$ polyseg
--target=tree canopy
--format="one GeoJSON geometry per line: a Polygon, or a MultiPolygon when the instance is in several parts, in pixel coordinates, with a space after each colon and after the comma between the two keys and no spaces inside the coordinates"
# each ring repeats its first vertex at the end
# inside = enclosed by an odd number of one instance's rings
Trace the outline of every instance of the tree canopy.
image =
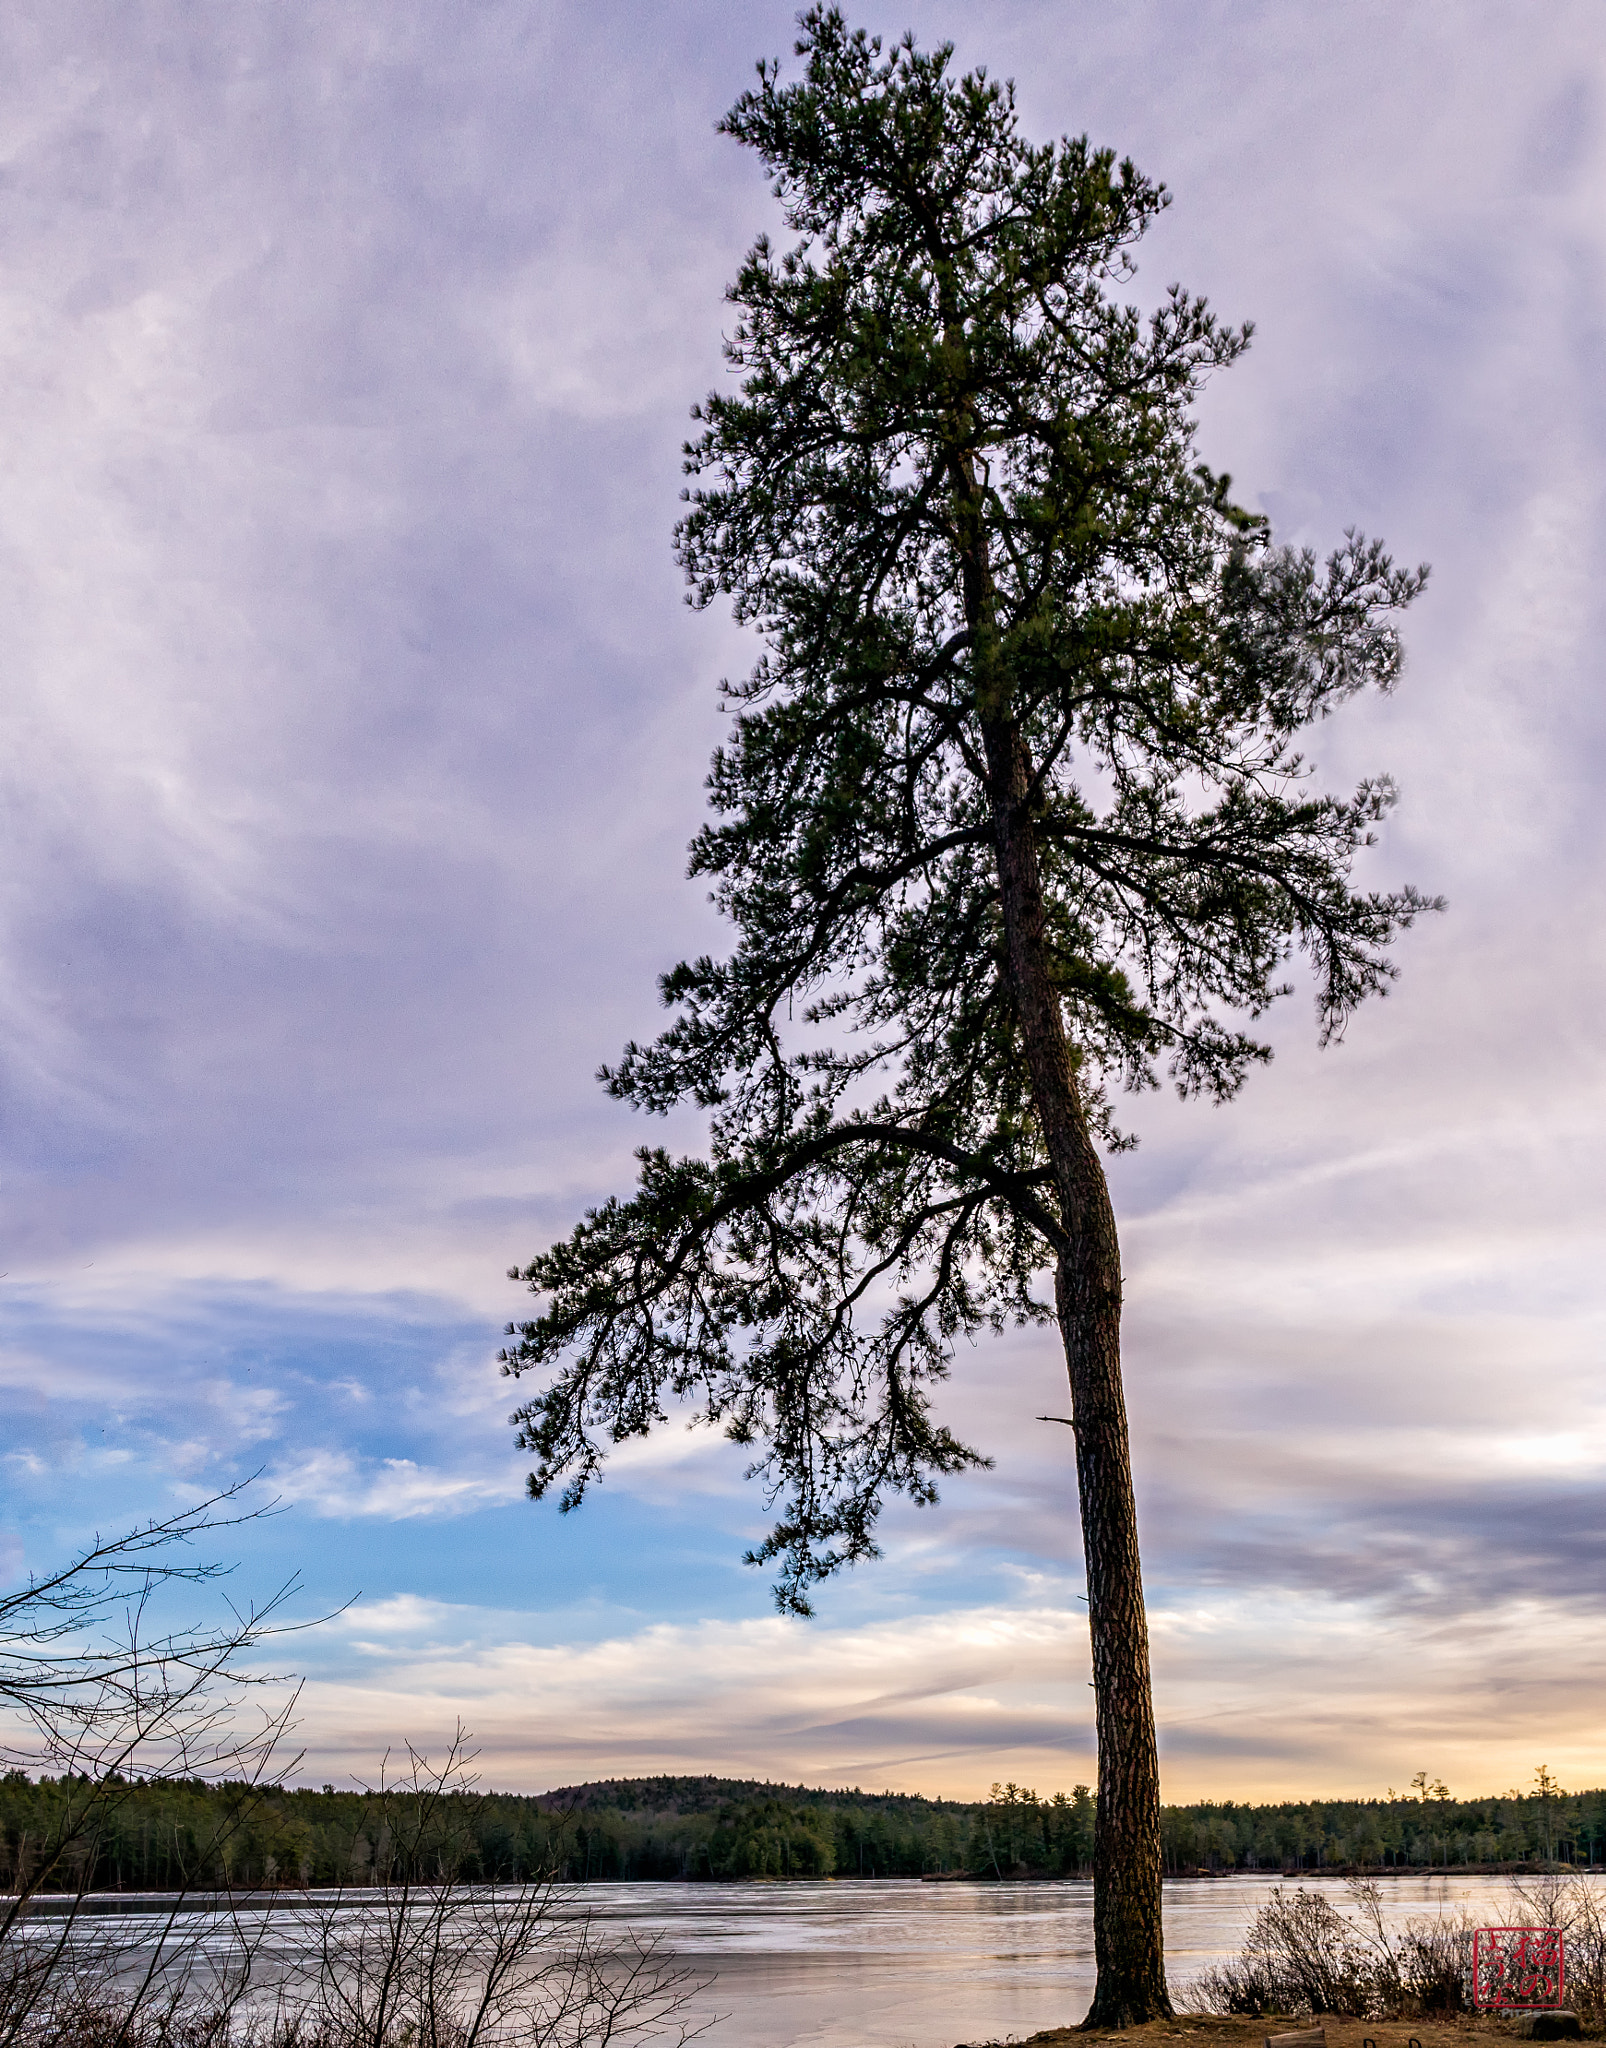
{"type": "Polygon", "coordinates": [[[1013,963],[1001,816],[1036,865],[1044,972],[1088,1125],[1119,1146],[1111,1095],[1169,1080],[1184,1094],[1226,1100],[1270,1051],[1251,1029],[1307,956],[1324,1039],[1392,974],[1387,948],[1427,899],[1353,888],[1351,864],[1395,799],[1386,777],[1339,796],[1317,787],[1300,735],[1358,690],[1392,688],[1402,663],[1395,618],[1424,582],[1356,532],[1325,557],[1280,543],[1198,456],[1192,410],[1204,379],[1238,359],[1250,336],[1177,287],[1147,316],[1122,300],[1135,243],[1169,200],[1164,188],[1084,138],[1035,145],[1020,134],[1012,88],[904,40],[889,52],[830,9],[804,15],[800,82],[767,63],[721,125],[767,165],[794,244],[758,240],[728,293],[738,312],[725,352],[738,384],[704,401],[677,546],[696,606],[727,599],[765,651],[727,693],[736,721],[708,779],[711,819],[690,854],[736,934],[730,953],[681,963],[662,979],[670,1026],[602,1072],[612,1094],[651,1113],[694,1102],[709,1113],[706,1157],[643,1148],[637,1191],[591,1210],[569,1238],[515,1271],[544,1306],[509,1332],[505,1369],[549,1375],[516,1415],[537,1498],[558,1484],[573,1508],[614,1444],[649,1431],[685,1402],[750,1452],[778,1513],[754,1560],[779,1564],[778,1601],[802,1612],[816,1580],[875,1551],[876,1516],[889,1492],[930,1503],[940,1477],[984,1460],[936,1418],[931,1397],[960,1339],[1053,1314],[1039,1280],[1065,1254],[1072,1223],[1029,1053],[1031,992],[1013,963]]]}

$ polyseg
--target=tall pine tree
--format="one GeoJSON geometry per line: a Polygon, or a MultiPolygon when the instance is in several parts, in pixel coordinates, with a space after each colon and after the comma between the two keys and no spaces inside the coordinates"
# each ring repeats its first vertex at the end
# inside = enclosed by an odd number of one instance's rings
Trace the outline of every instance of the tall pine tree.
{"type": "Polygon", "coordinates": [[[729,695],[738,715],[708,783],[713,813],[691,853],[736,932],[729,957],[680,964],[661,984],[674,1022],[603,1075],[613,1094],[651,1112],[692,1101],[709,1112],[707,1157],[643,1150],[636,1194],[608,1202],[517,1275],[544,1299],[537,1320],[510,1327],[505,1369],[544,1377],[514,1419],[537,1464],[529,1489],[577,1505],[608,1449],[689,1402],[744,1447],[781,1512],[753,1561],[778,1563],[780,1605],[805,1614],[812,1583],[875,1550],[876,1515],[889,1491],[933,1502],[938,1478],[984,1461],[936,1420],[930,1401],[960,1335],[1058,1319],[1070,1379],[1099,1741],[1093,2023],[1115,2027],[1170,2014],[1161,1950],[1159,1788],[1148,1651],[1119,1348],[1122,1271],[1100,1146],[1118,1143],[1109,1092],[1171,1077],[1183,1094],[1228,1099],[1268,1049],[1238,1027],[1270,1004],[1297,949],[1313,964],[1324,1036],[1388,977],[1387,946],[1425,899],[1354,892],[1351,862],[1393,800],[1386,780],[1341,799],[1313,790],[1296,735],[1357,690],[1393,685],[1401,655],[1392,619],[1423,581],[1353,534],[1326,561],[1280,546],[1196,457],[1190,408],[1204,376],[1233,362],[1248,341],[1179,289],[1147,320],[1113,296],[1166,193],[1085,139],[1035,147],[1020,136],[1010,87],[949,71],[950,48],[883,47],[820,8],[803,15],[798,83],[767,63],[721,125],[765,162],[796,246],[755,245],[729,294],[740,313],[726,349],[740,385],[706,400],[678,547],[696,605],[727,598],[767,651],[729,695]]]}

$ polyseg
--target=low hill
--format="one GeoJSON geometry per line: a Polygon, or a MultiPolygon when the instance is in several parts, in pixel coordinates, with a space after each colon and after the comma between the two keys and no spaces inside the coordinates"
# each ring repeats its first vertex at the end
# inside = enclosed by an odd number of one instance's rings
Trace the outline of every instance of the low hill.
{"type": "Polygon", "coordinates": [[[870,1793],[856,1787],[831,1789],[764,1781],[705,1776],[659,1776],[591,1781],[535,1795],[539,1803],[556,1811],[686,1814],[715,1812],[736,1802],[778,1801],[794,1807],[899,1811],[927,1813],[971,1811],[971,1804],[889,1791],[870,1793]]]}

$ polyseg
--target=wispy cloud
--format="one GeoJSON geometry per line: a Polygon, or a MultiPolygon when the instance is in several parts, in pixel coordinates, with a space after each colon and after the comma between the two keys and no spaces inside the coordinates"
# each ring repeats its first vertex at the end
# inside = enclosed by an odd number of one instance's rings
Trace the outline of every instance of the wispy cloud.
{"type": "Polygon", "coordinates": [[[510,1489],[505,1481],[429,1468],[407,1458],[386,1458],[367,1466],[345,1451],[323,1450],[269,1470],[266,1479],[278,1498],[325,1518],[376,1517],[391,1520],[466,1512],[489,1501],[505,1499],[510,1489]]]}
{"type": "MultiPolygon", "coordinates": [[[[4,1555],[22,1570],[97,1522],[265,1466],[290,1511],[242,1537],[251,1571],[305,1566],[309,1600],[370,1596],[321,1651],[308,1734],[334,1758],[466,1715],[520,1782],[670,1761],[958,1787],[1087,1773],[1074,1494],[1051,1335],[963,1355],[944,1409],[998,1464],[949,1487],[939,1511],[887,1515],[887,1561],[829,1593],[812,1630],[775,1622],[738,1558],[762,1517],[732,1446],[679,1429],[624,1454],[578,1518],[524,1503],[492,1357],[502,1321],[529,1306],[503,1273],[628,1179],[641,1137],[696,1142],[694,1117],[649,1132],[594,1089],[595,1063],[655,1023],[655,972],[719,936],[681,869],[719,719],[713,683],[752,657],[729,623],[685,612],[667,547],[687,405],[717,374],[723,281],[773,203],[713,123],[759,56],[790,47],[792,0],[750,8],[288,6],[220,12],[27,0],[1,24],[0,599],[0,1086],[0,1385],[7,1410],[4,1555]]],[[[1249,360],[1207,393],[1203,447],[1290,536],[1322,548],[1354,520],[1436,566],[1397,697],[1335,718],[1313,747],[1335,785],[1387,766],[1406,792],[1374,868],[1450,894],[1450,914],[1411,935],[1392,997],[1322,1056],[1298,1002],[1274,1023],[1279,1060],[1230,1111],[1135,1104],[1144,1147],[1114,1167],[1125,1245],[1131,1410],[1172,1778],[1194,1789],[1376,1784],[1420,1765],[1509,1783],[1539,1754],[1606,1776],[1585,1705],[1601,1624],[1603,1061],[1602,709],[1606,69],[1595,0],[1482,6],[1472,27],[1437,10],[1164,4],[1090,10],[921,1],[918,30],[1019,79],[1028,126],[1111,141],[1176,190],[1133,291],[1152,298],[1176,275],[1260,327],[1249,360]]]]}
{"type": "MultiPolygon", "coordinates": [[[[480,1745],[482,1768],[497,1783],[536,1789],[613,1774],[700,1772],[974,1795],[999,1776],[1054,1790],[1091,1776],[1092,1736],[1083,1609],[1025,1597],[1009,1603],[843,1625],[810,1625],[778,1618],[648,1627],[618,1638],[534,1645],[506,1632],[517,1618],[437,1604],[361,1602],[337,1624],[347,1648],[325,1645],[306,1697],[312,1770],[361,1772],[382,1739],[441,1747],[461,1715],[480,1745]]],[[[1210,1796],[1228,1776],[1237,1796],[1375,1795],[1427,1765],[1467,1789],[1527,1781],[1535,1743],[1568,1780],[1591,1771],[1606,1653],[1596,1649],[1558,1673],[1550,1648],[1569,1618],[1543,1598],[1493,1600],[1472,1629],[1411,1622],[1341,1600],[1225,1593],[1212,1600],[1155,1611],[1154,1636],[1166,1793],[1173,1798],[1210,1796]]]]}

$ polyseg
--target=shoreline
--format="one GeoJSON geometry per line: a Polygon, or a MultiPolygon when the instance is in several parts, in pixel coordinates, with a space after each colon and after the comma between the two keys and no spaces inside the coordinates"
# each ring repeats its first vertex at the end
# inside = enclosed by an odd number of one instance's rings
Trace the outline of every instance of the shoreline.
{"type": "MultiPolygon", "coordinates": [[[[34,1894],[23,1909],[22,1919],[48,1919],[128,1913],[227,1912],[234,1910],[294,1910],[311,1906],[357,1908],[394,1895],[388,1886],[306,1888],[282,1886],[184,1891],[98,1891],[78,1896],[56,1892],[34,1894]]],[[[999,1877],[989,1872],[867,1878],[847,1874],[818,1877],[605,1879],[557,1881],[552,1888],[568,1902],[595,1887],[673,1886],[690,1891],[723,1891],[745,1886],[773,1887],[945,1884],[981,1887],[1073,1885],[1091,1887],[1091,1876],[1022,1874],[999,1877]]],[[[1515,1865],[1403,1866],[1375,1869],[1185,1871],[1166,1875],[1164,1885],[1211,1885],[1233,1880],[1248,1880],[1267,1885],[1457,1877],[1573,1877],[1606,1875],[1602,1865],[1515,1865]]],[[[466,1893],[493,1891],[520,1880],[493,1880],[474,1884],[454,1883],[453,1890],[466,1893]]],[[[0,1894],[0,1913],[14,1905],[14,1895],[0,1894]]],[[[434,1887],[419,1884],[408,1888],[416,1895],[427,1895],[434,1887]]]]}

